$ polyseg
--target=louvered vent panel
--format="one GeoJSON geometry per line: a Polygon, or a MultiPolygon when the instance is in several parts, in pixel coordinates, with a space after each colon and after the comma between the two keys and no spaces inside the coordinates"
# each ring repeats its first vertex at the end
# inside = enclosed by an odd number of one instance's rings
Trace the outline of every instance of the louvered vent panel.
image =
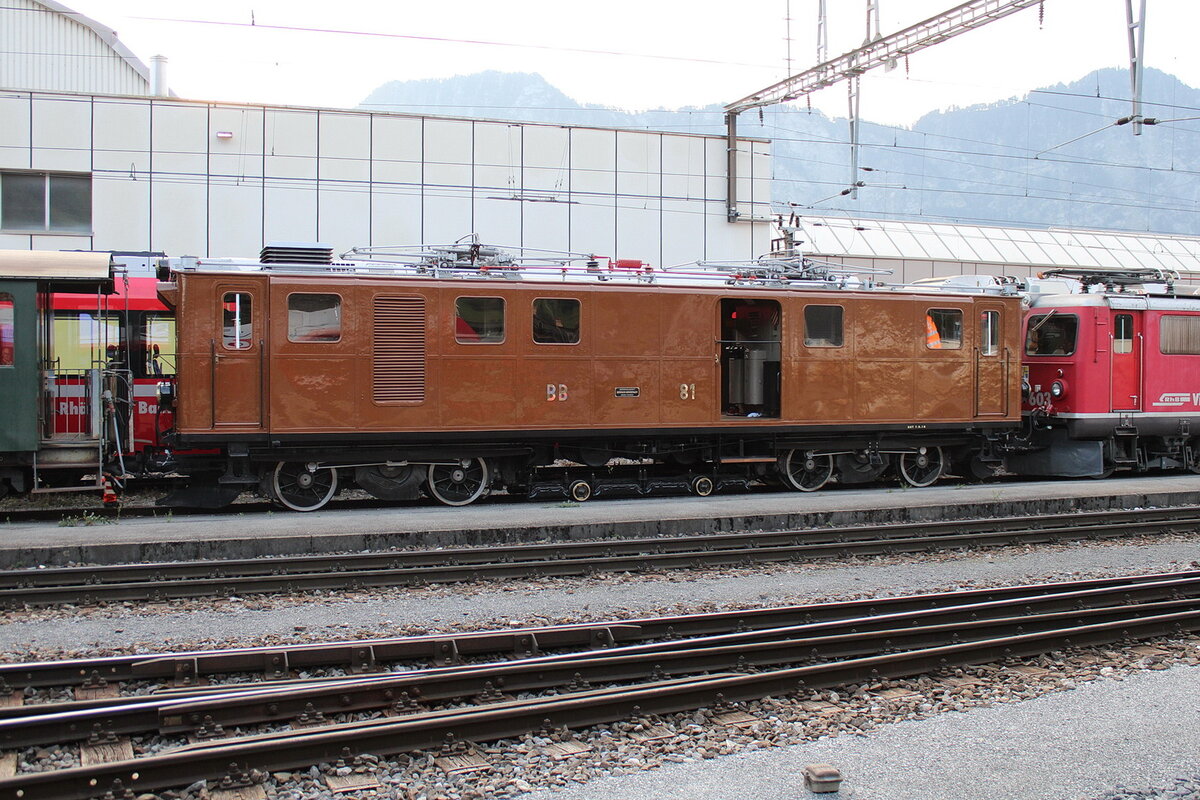
{"type": "Polygon", "coordinates": [[[373,392],[375,402],[422,402],[425,398],[426,357],[425,352],[425,302],[423,297],[393,297],[381,296],[374,299],[373,376],[373,392]]]}

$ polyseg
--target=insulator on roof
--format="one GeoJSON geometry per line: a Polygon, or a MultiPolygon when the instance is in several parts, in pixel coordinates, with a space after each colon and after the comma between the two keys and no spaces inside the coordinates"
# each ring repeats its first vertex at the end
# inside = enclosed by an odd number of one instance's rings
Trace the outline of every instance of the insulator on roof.
{"type": "Polygon", "coordinates": [[[333,259],[332,246],[324,243],[292,242],[267,242],[260,252],[260,262],[264,264],[332,264],[333,259]]]}

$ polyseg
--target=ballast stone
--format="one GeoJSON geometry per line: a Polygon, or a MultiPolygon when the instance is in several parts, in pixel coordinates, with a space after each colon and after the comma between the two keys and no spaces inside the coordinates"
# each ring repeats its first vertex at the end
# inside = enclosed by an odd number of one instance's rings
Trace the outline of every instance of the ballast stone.
{"type": "Polygon", "coordinates": [[[822,763],[808,764],[804,769],[804,781],[805,787],[814,793],[833,793],[838,792],[842,778],[839,770],[831,765],[822,763]]]}

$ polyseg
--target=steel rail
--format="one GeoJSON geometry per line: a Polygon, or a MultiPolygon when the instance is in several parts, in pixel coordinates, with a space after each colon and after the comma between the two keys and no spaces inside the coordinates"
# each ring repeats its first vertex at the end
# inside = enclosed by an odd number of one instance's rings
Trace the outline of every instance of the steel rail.
{"type": "MultiPolygon", "coordinates": [[[[520,561],[498,560],[489,563],[449,564],[454,551],[441,551],[442,564],[282,575],[231,576],[123,583],[82,584],[0,590],[0,606],[11,607],[93,603],[103,601],[137,601],[205,597],[222,592],[230,594],[272,593],[319,590],[355,590],[367,587],[390,587],[538,577],[571,577],[617,572],[746,565],[764,563],[891,553],[912,553],[939,549],[1041,543],[1066,539],[1118,537],[1200,524],[1200,517],[1185,517],[1035,528],[1005,529],[964,533],[948,532],[918,537],[857,539],[835,529],[811,532],[819,541],[809,543],[803,533],[784,534],[791,539],[770,544],[752,542],[739,548],[717,549],[706,546],[707,536],[691,538],[692,551],[660,552],[642,546],[641,542],[657,543],[664,540],[643,540],[627,550],[601,556],[588,555],[520,561]]],[[[609,542],[608,549],[618,551],[620,542],[609,542]]]]}
{"type": "Polygon", "coordinates": [[[942,644],[946,640],[990,638],[1050,627],[1200,608],[1200,577],[1123,587],[1097,589],[778,628],[482,665],[293,684],[223,686],[191,690],[188,695],[146,696],[90,702],[85,708],[69,704],[21,707],[25,713],[0,719],[0,746],[15,747],[85,739],[95,732],[108,736],[183,731],[215,735],[222,727],[296,719],[306,715],[383,709],[415,702],[444,701],[503,691],[525,691],[585,683],[636,680],[652,675],[693,674],[706,671],[818,661],[942,644]]]}
{"type": "MultiPolygon", "coordinates": [[[[17,688],[76,685],[144,679],[170,679],[185,686],[208,674],[258,672],[285,677],[292,668],[342,667],[358,672],[376,669],[380,663],[426,661],[447,666],[469,656],[493,656],[504,652],[527,657],[547,649],[610,646],[616,643],[753,630],[914,610],[1078,591],[1091,588],[1118,587],[1200,577],[1200,570],[987,588],[700,614],[650,617],[546,627],[320,643],[167,653],[148,653],[73,660],[0,664],[0,687],[17,688]]],[[[20,710],[0,708],[0,717],[20,710]]]]}
{"type": "Polygon", "coordinates": [[[421,567],[484,565],[496,563],[498,550],[507,561],[533,561],[612,556],[624,554],[694,552],[699,549],[725,550],[802,543],[843,542],[867,539],[910,538],[916,531],[928,536],[950,533],[1037,530],[1061,527],[1084,530],[1090,525],[1110,526],[1122,522],[1143,528],[1158,529],[1158,523],[1200,525],[1200,505],[1160,509],[1145,509],[966,520],[949,520],[794,530],[732,533],[509,545],[502,547],[481,547],[273,557],[0,570],[0,590],[115,584],[134,582],[265,577],[421,567]]]}
{"type": "Polygon", "coordinates": [[[385,754],[434,748],[448,740],[487,741],[517,736],[547,726],[578,728],[644,715],[680,712],[719,703],[738,702],[870,680],[904,677],[940,668],[1037,655],[1067,647],[1089,646],[1200,630],[1200,611],[1188,611],[1098,623],[750,674],[723,674],[654,683],[637,687],[577,693],[422,714],[245,738],[232,743],[203,743],[140,759],[0,779],[0,800],[84,800],[110,790],[115,796],[181,785],[225,775],[223,783],[236,785],[238,778],[252,770],[290,769],[361,753],[385,754]]]}

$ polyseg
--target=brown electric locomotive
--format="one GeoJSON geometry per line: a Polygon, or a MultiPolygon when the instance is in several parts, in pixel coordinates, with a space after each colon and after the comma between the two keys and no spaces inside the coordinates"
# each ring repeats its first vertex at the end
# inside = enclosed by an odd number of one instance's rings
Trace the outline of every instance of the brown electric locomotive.
{"type": "Polygon", "coordinates": [[[659,271],[636,262],[557,258],[514,260],[498,250],[470,242],[385,260],[379,253],[339,263],[322,247],[269,246],[258,264],[218,259],[172,259],[159,292],[177,314],[178,376],[174,441],[192,478],[191,503],[204,491],[210,502],[225,502],[253,486],[296,511],[318,509],[342,487],[354,485],[384,499],[412,499],[424,493],[446,504],[464,505],[494,490],[526,494],[558,492],[580,501],[598,492],[684,486],[704,496],[725,483],[776,482],[807,492],[830,482],[871,481],[893,467],[910,485],[930,485],[950,466],[992,459],[988,442],[1020,425],[1020,299],[1005,290],[962,292],[877,285],[796,259],[764,259],[749,265],[659,271]]]}

